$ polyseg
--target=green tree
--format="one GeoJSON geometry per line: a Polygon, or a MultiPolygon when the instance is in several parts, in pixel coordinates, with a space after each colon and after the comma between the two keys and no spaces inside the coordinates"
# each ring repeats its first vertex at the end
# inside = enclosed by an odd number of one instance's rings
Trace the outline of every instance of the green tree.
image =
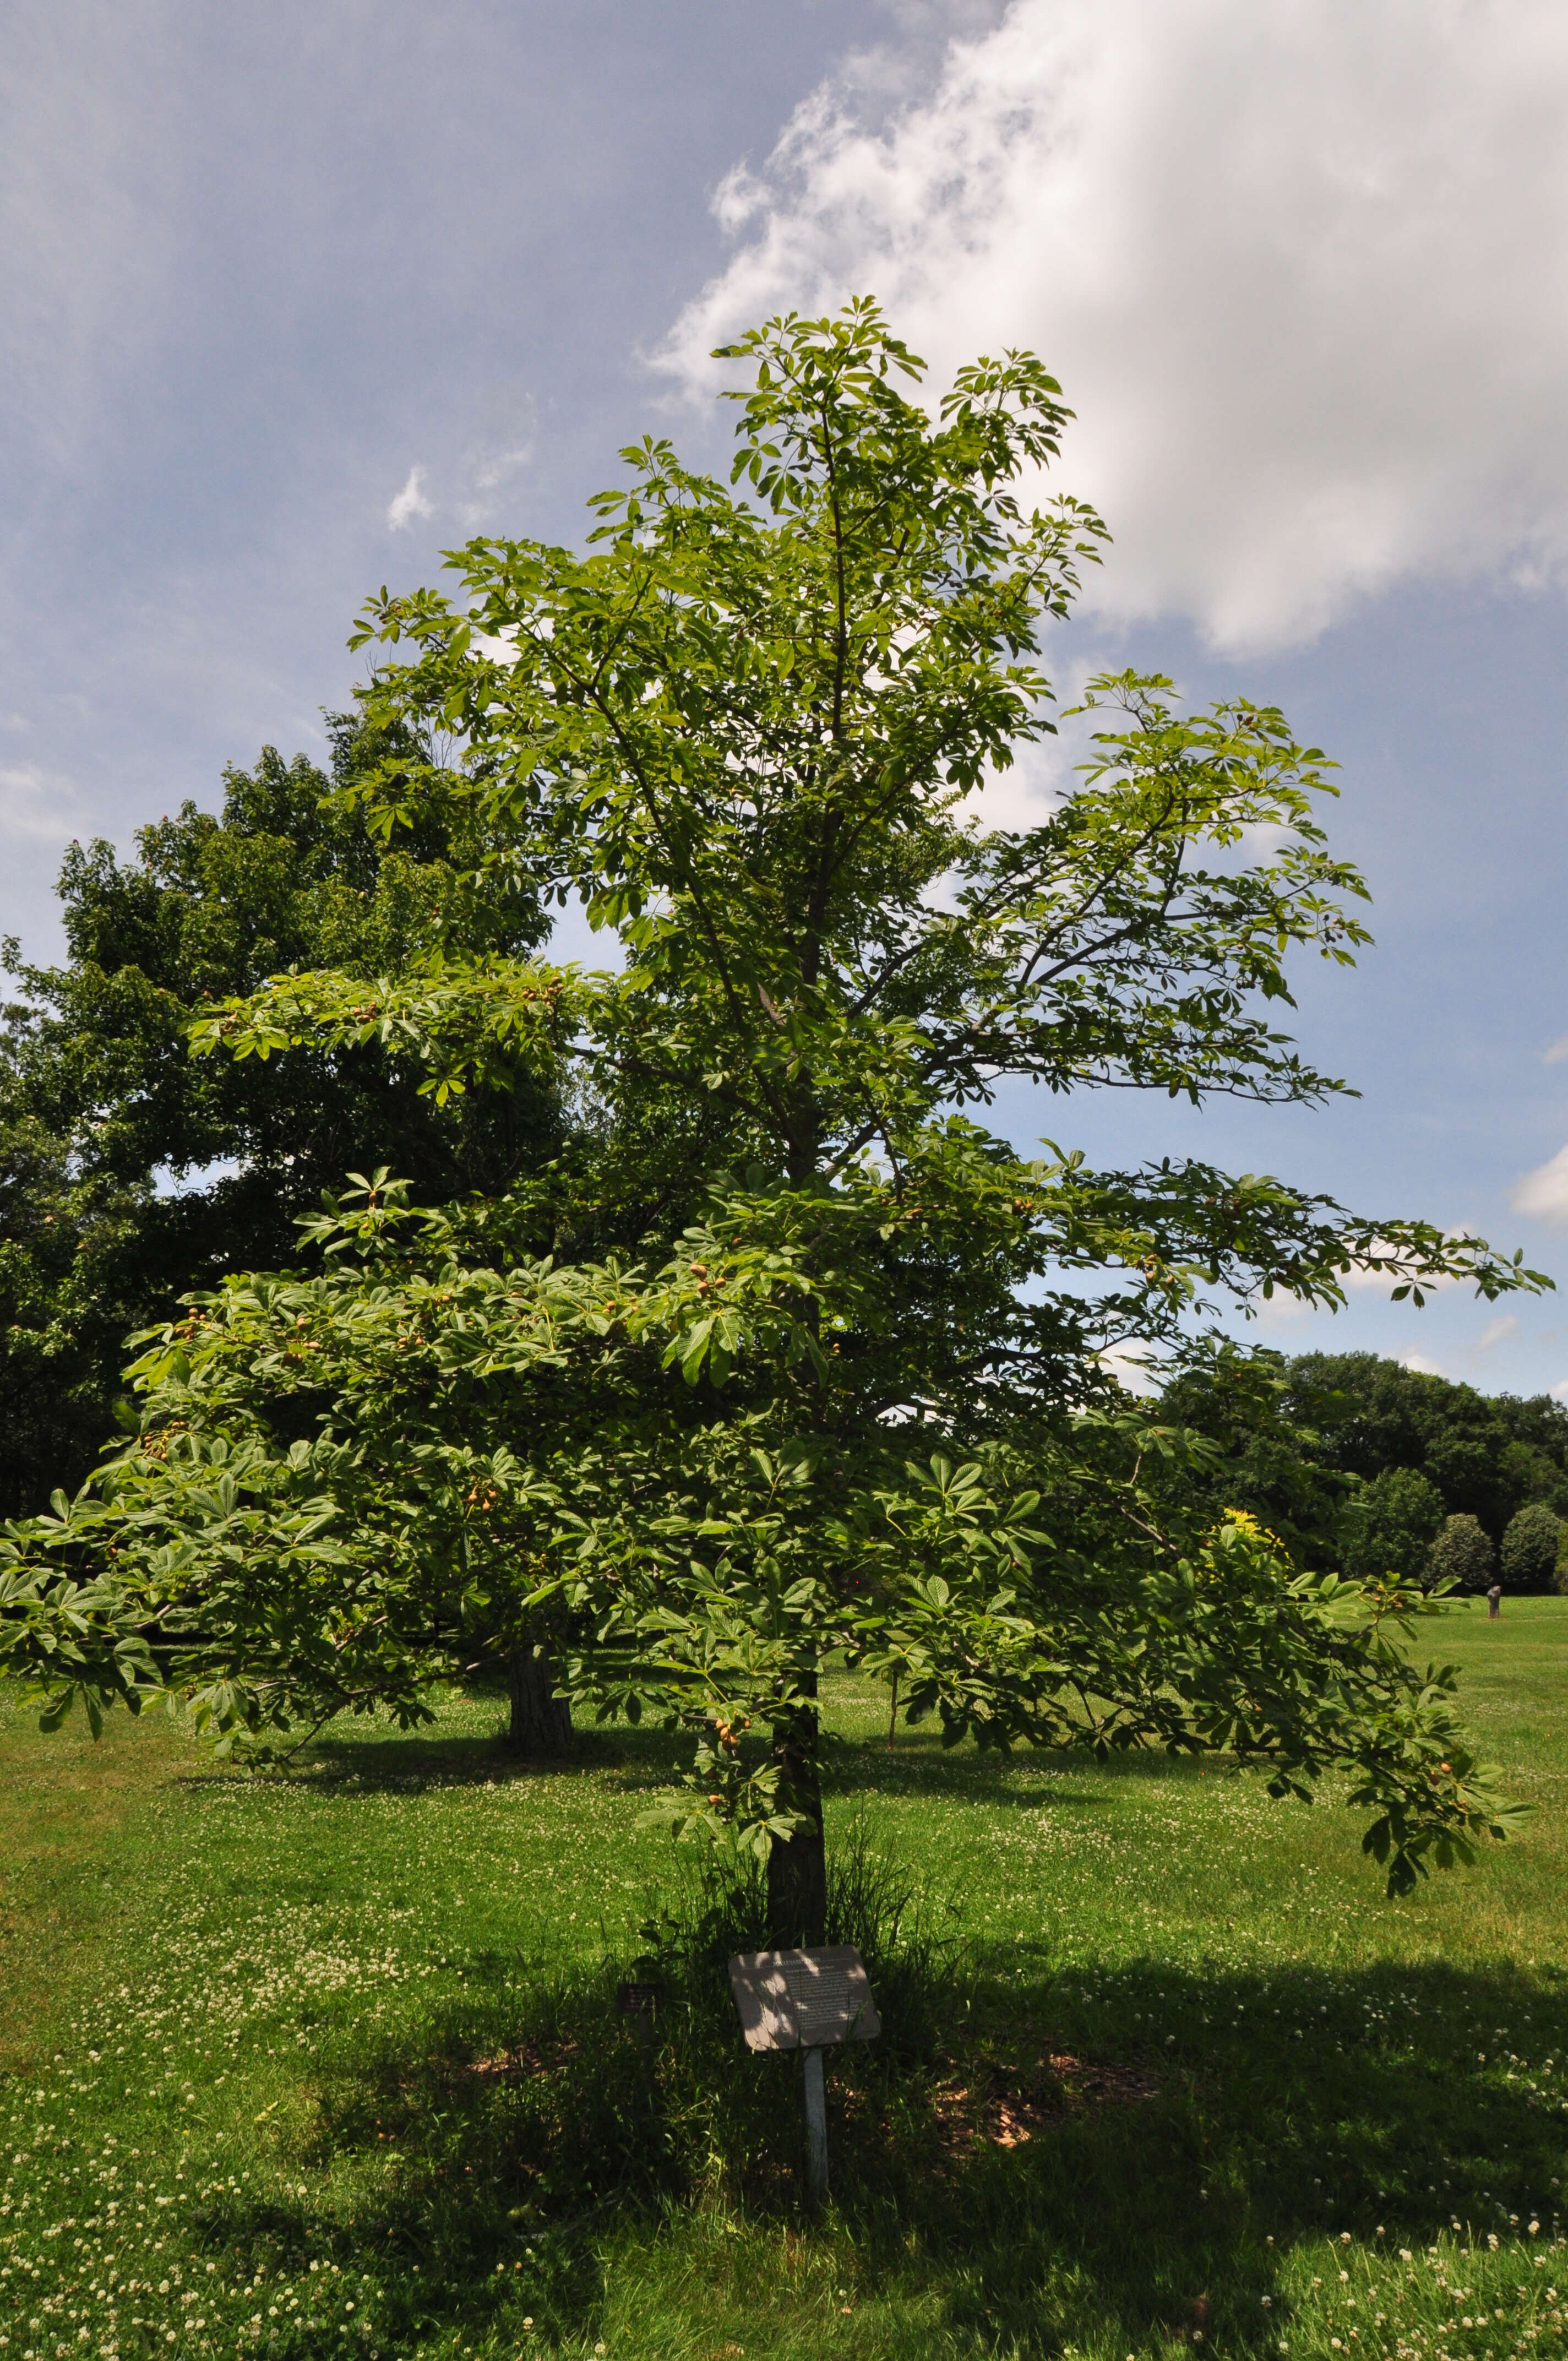
{"type": "Polygon", "coordinates": [[[438,945],[463,954],[526,951],[545,931],[535,893],[494,878],[478,897],[466,891],[462,813],[432,813],[389,848],[344,797],[357,771],[386,751],[356,721],[335,721],[332,775],[267,748],[252,772],[228,771],[221,815],[190,805],[139,832],[134,859],[122,862],[104,841],[70,848],[60,881],[69,958],[52,970],[10,961],[23,989],[0,1037],[0,1513],[18,1514],[85,1477],[123,1400],[124,1337],[170,1311],[184,1290],[290,1257],[296,1217],[360,1159],[391,1161],[437,1201],[476,1188],[494,1191],[556,1149],[562,1125],[547,1078],[520,1069],[500,1090],[438,1110],[422,1090],[424,1067],[376,1045],[296,1056],[287,1069],[191,1060],[186,1035],[195,1015],[216,999],[251,992],[281,969],[326,963],[360,978],[395,972],[438,945]]]}
{"type": "Polygon", "coordinates": [[[1370,1480],[1398,1467],[1416,1469],[1437,1488],[1449,1514],[1473,1514],[1497,1543],[1509,1518],[1529,1500],[1542,1499],[1561,1512],[1568,1511],[1568,1412],[1549,1398],[1484,1397],[1470,1387],[1367,1353],[1302,1356],[1289,1365],[1285,1413],[1303,1434],[1303,1452],[1324,1467],[1370,1480]]]}
{"type": "Polygon", "coordinates": [[[1215,1451],[1166,1469],[1166,1487],[1180,1489],[1215,1520],[1229,1509],[1245,1510],[1278,1538],[1297,1564],[1325,1570],[1339,1565],[1335,1516],[1354,1482],[1326,1464],[1321,1437],[1295,1416],[1288,1367],[1282,1356],[1267,1350],[1244,1351],[1227,1339],[1198,1356],[1161,1390],[1160,1418],[1213,1444],[1215,1451]]]}
{"type": "Polygon", "coordinates": [[[1430,1585],[1451,1585],[1461,1590],[1485,1590],[1492,1581],[1496,1554],[1489,1536],[1475,1517],[1458,1513],[1445,1518],[1432,1543],[1427,1562],[1426,1579],[1430,1585]]]}
{"type": "Polygon", "coordinates": [[[1345,1502],[1338,1519],[1338,1535],[1344,1571],[1357,1576],[1378,1576],[1387,1574],[1406,1582],[1419,1581],[1443,1519],[1443,1500],[1436,1488],[1416,1470],[1396,1466],[1357,1488],[1345,1502]]]}
{"type": "Polygon", "coordinates": [[[1500,1554],[1500,1576],[1510,1590],[1524,1592],[1547,1591],[1552,1585],[1562,1535],[1561,1521],[1542,1504],[1534,1503],[1521,1510],[1510,1521],[1504,1533],[1500,1554]]]}
{"type": "Polygon", "coordinates": [[[1395,1885],[1503,1822],[1453,1721],[1448,1674],[1415,1672],[1398,1636],[1419,1597],[1298,1570],[1254,1520],[1168,1501],[1153,1476],[1207,1450],[1117,1393],[1102,1356],[1129,1341],[1174,1351],[1202,1289],[1338,1303],[1347,1269],[1383,1271],[1400,1295],[1461,1275],[1487,1295],[1545,1283],[1479,1243],[1187,1160],[1096,1173],[1075,1152],[1024,1160],[977,1120],[1003,1074],[1062,1093],[1103,1085],[1310,1104],[1335,1091],[1274,1026],[1293,950],[1350,961],[1365,888],[1322,838],[1323,761],[1273,710],[1238,702],[1184,717],[1158,677],[1094,683],[1082,782],[1031,829],[984,829],[969,800],[1051,722],[1037,641],[1102,539],[1097,519],[1069,498],[1025,512],[1013,485],[1054,456],[1066,411],[1039,362],[1017,353],[963,370],[934,418],[909,395],[921,367],[864,302],[832,321],[776,320],[727,354],[744,373],[732,487],[688,472],[662,441],[631,451],[630,488],[600,497],[587,552],[478,540],[455,557],[457,592],[378,598],[356,642],[381,651],[366,712],[393,751],[356,793],[386,839],[455,812],[479,844],[475,894],[521,878],[618,935],[625,963],[603,975],[503,957],[432,961],[375,986],[342,972],[292,974],[198,1021],[198,1049],[280,1067],[395,1039],[425,1060],[438,1106],[528,1068],[584,1071],[603,1148],[566,1208],[554,1257],[531,1246],[545,1184],[523,1180],[477,1207],[417,1210],[381,1175],[319,1218],[312,1273],[211,1290],[142,1356],[143,1432],[87,1492],[12,1535],[0,1587],[6,1647],[53,1677],[55,1708],[172,1686],[222,1730],[377,1703],[415,1719],[428,1681],[497,1641],[565,1650],[571,1691],[606,1711],[661,1710],[694,1733],[694,1790],[673,1817],[765,1856],[777,1932],[820,1933],[823,1888],[819,1667],[841,1650],[956,1741],[1226,1750],[1266,1761],[1281,1794],[1344,1764],[1395,1885]],[[646,1242],[619,1247],[635,1208],[646,1242]]]}

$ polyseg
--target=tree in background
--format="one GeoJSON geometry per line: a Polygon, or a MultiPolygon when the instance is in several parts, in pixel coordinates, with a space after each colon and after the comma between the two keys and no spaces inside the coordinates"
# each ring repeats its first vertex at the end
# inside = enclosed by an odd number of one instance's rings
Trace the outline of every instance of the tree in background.
{"type": "Polygon", "coordinates": [[[1491,1540],[1475,1518],[1464,1514],[1447,1516],[1431,1544],[1425,1577],[1430,1586],[1449,1585],[1459,1590],[1481,1591],[1491,1586],[1496,1556],[1491,1540]]]}
{"type": "MultiPolygon", "coordinates": [[[[1377,1507],[1356,1505],[1365,1488],[1400,1475],[1420,1477],[1450,1518],[1464,1517],[1479,1525],[1495,1554],[1508,1520],[1526,1503],[1541,1502],[1559,1517],[1568,1516],[1568,1411],[1550,1397],[1481,1396],[1474,1389],[1369,1353],[1283,1356],[1221,1346],[1209,1365],[1195,1363],[1171,1382],[1163,1397],[1166,1412],[1213,1440],[1218,1455],[1190,1477],[1216,1510],[1229,1503],[1249,1510],[1280,1536],[1297,1563],[1317,1568],[1365,1565],[1360,1537],[1377,1507]]],[[[1431,1513],[1431,1497],[1418,1488],[1408,1495],[1431,1513]]],[[[1417,1571],[1409,1547],[1398,1557],[1408,1573],[1417,1571]]]]}
{"type": "Polygon", "coordinates": [[[1416,1470],[1396,1466],[1354,1489],[1342,1508],[1337,1522],[1340,1561],[1345,1572],[1360,1577],[1391,1575],[1401,1581],[1419,1582],[1426,1566],[1430,1550],[1443,1521],[1443,1501],[1436,1488],[1416,1470]]]}
{"type": "Polygon", "coordinates": [[[1368,1353],[1305,1355],[1289,1363],[1286,1413],[1310,1441],[1302,1445],[1325,1468],[1370,1481],[1397,1467],[1417,1470],[1435,1488],[1448,1514],[1473,1514],[1497,1543],[1510,1517],[1531,1500],[1568,1514],[1568,1410],[1550,1398],[1484,1397],[1469,1387],[1368,1353]]]}
{"type": "Polygon", "coordinates": [[[1562,1537],[1562,1521],[1547,1508],[1538,1503],[1525,1507],[1509,1521],[1503,1537],[1500,1556],[1500,1576],[1509,1591],[1543,1592],[1552,1587],[1562,1537]]]}
{"type": "Polygon", "coordinates": [[[1165,1465],[1160,1478],[1167,1492],[1180,1494],[1188,1511],[1218,1520],[1228,1509],[1246,1511],[1280,1540],[1295,1564],[1326,1571],[1338,1565],[1337,1518],[1356,1480],[1328,1465],[1321,1436],[1298,1421],[1288,1364],[1280,1354],[1265,1348],[1247,1352],[1229,1340],[1210,1340],[1161,1390],[1160,1417],[1212,1447],[1165,1465]]]}
{"type": "Polygon", "coordinates": [[[233,1277],[152,1340],[138,1367],[142,1432],[82,1495],[14,1532],[0,1553],[0,1651],[91,1707],[165,1688],[225,1731],[379,1705],[414,1720],[430,1683],[495,1642],[567,1651],[566,1684],[606,1713],[659,1712],[693,1737],[693,1788],[673,1817],[766,1859],[775,1933],[819,1938],[824,1909],[819,1669],[839,1651],[956,1741],[1226,1751],[1267,1763],[1276,1793],[1301,1793],[1340,1765],[1396,1887],[1504,1822],[1453,1718],[1450,1675],[1411,1664],[1404,1587],[1299,1572],[1266,1529],[1157,1480],[1209,1448],[1121,1395],[1105,1370],[1113,1348],[1179,1352],[1201,1289],[1336,1304],[1351,1269],[1384,1272],[1400,1293],[1463,1276],[1486,1296],[1546,1283],[1478,1242],[1176,1158],[1108,1173],[1060,1150],[1025,1160],[978,1120],[1001,1079],[1312,1104],[1337,1091],[1276,1028],[1292,950],[1351,960],[1365,887],[1322,837],[1323,763],[1272,709],[1238,702],[1186,716],[1161,678],[1107,677],[1089,688],[1089,757],[1079,785],[1031,829],[984,829],[968,800],[1051,723],[1037,642],[1101,541],[1098,521],[1069,499],[1025,513],[1012,486],[1054,456],[1065,415],[1054,380],[1023,353],[964,369],[934,418],[905,392],[921,368],[865,302],[832,321],[776,320],[727,354],[747,369],[731,489],[685,470],[665,443],[635,448],[630,489],[600,496],[589,552],[479,540],[454,558],[458,592],[378,598],[357,641],[383,652],[366,712],[391,752],[354,790],[385,839],[450,824],[478,847],[469,893],[579,897],[624,953],[607,975],[501,954],[412,961],[396,977],[319,968],[214,1005],[193,1031],[212,1057],[304,1071],[394,1043],[424,1060],[436,1104],[566,1067],[585,1074],[603,1151],[576,1172],[518,1176],[476,1204],[433,1207],[378,1174],[312,1225],[321,1259],[293,1278],[233,1277]]]}
{"type": "Polygon", "coordinates": [[[356,1164],[392,1161],[429,1200],[501,1189],[558,1148],[562,1121],[547,1079],[521,1066],[499,1087],[435,1107],[422,1062],[378,1042],[302,1052],[288,1067],[192,1060],[186,1034],[201,1009],[292,966],[328,964],[360,978],[397,972],[439,946],[449,955],[519,954],[545,932],[536,894],[493,874],[478,897],[465,886],[464,813],[433,809],[389,847],[346,798],[357,774],[387,752],[356,720],[332,721],[332,775],[267,748],[252,772],[229,771],[220,816],[191,805],[138,833],[135,858],[122,863],[106,842],[71,847],[60,881],[69,958],[56,969],[21,965],[16,945],[6,953],[25,995],[5,1011],[0,1065],[0,1513],[19,1514],[84,1477],[127,1394],[121,1376],[127,1334],[165,1314],[187,1288],[214,1286],[227,1271],[277,1265],[296,1251],[295,1218],[356,1164]]]}

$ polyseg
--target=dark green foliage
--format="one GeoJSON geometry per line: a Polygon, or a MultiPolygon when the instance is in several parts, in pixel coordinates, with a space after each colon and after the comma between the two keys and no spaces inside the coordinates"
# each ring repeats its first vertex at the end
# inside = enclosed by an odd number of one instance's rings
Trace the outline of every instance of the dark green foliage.
{"type": "Polygon", "coordinates": [[[1497,1543],[1508,1520],[1528,1502],[1541,1501],[1560,1514],[1568,1514],[1568,1409],[1548,1397],[1483,1396],[1471,1388],[1375,1355],[1363,1353],[1302,1356],[1288,1365],[1288,1416],[1303,1432],[1303,1450],[1326,1469],[1372,1479],[1394,1468],[1416,1469],[1435,1488],[1448,1514],[1471,1514],[1497,1543]]]}
{"type": "Polygon", "coordinates": [[[1446,1518],[1431,1545],[1427,1563],[1426,1579],[1429,1586],[1450,1582],[1461,1590],[1480,1591],[1490,1587],[1496,1563],[1492,1541],[1475,1518],[1460,1513],[1446,1518]]]}
{"type": "Polygon", "coordinates": [[[1327,1568],[1335,1559],[1335,1519],[1354,1480],[1325,1464],[1321,1437],[1294,1420],[1289,1368],[1282,1356],[1267,1350],[1249,1354],[1223,1344],[1169,1384],[1161,1396],[1161,1415],[1214,1445],[1216,1456],[1180,1469],[1172,1466],[1166,1478],[1167,1490],[1181,1489],[1218,1519],[1228,1508],[1245,1510],[1279,1538],[1297,1563],[1327,1568]]]}
{"type": "Polygon", "coordinates": [[[1339,1514],[1338,1533],[1343,1570],[1356,1576],[1377,1578],[1388,1573],[1406,1582],[1420,1581],[1443,1515],[1442,1499],[1433,1485],[1417,1470],[1396,1466],[1353,1491],[1339,1514]]]}
{"type": "Polygon", "coordinates": [[[1526,1506],[1541,1506],[1558,1527],[1568,1515],[1568,1409],[1550,1397],[1483,1396],[1468,1387],[1370,1353],[1304,1355],[1289,1362],[1270,1351],[1246,1356],[1227,1345],[1165,1389],[1162,1409],[1219,1445],[1219,1458],[1197,1478],[1197,1489],[1216,1513],[1229,1505],[1245,1509],[1279,1535],[1299,1565],[1354,1572],[1377,1562],[1419,1580],[1453,1577],[1464,1587],[1486,1587],[1508,1522],[1526,1506]],[[1429,1561],[1418,1546],[1422,1530],[1446,1519],[1429,1561]]]}
{"type": "MultiPolygon", "coordinates": [[[[1444,1517],[1478,1528],[1489,1549],[1488,1574],[1508,1520],[1530,1503],[1568,1518],[1568,1410],[1550,1397],[1483,1396],[1469,1387],[1370,1353],[1306,1355],[1289,1361],[1269,1351],[1246,1356],[1227,1344],[1165,1389],[1163,1411],[1212,1440],[1220,1456],[1190,1482],[1217,1515],[1227,1505],[1245,1509],[1279,1535],[1299,1565],[1356,1573],[1376,1564],[1421,1579],[1426,1547],[1444,1517]]],[[[1479,1561],[1473,1541],[1459,1552],[1466,1565],[1479,1561]]]]}
{"type": "Polygon", "coordinates": [[[420,1089],[425,1071],[371,1049],[310,1051],[281,1066],[192,1060],[185,1033],[193,1016],[214,997],[253,990],[279,970],[329,961],[361,978],[394,972],[439,943],[455,951],[521,951],[543,932],[535,896],[492,880],[480,899],[463,884],[463,840],[438,815],[386,847],[341,797],[363,766],[388,750],[356,723],[333,724],[333,775],[266,748],[253,772],[229,771],[221,816],[192,805],[138,832],[135,858],[122,862],[105,841],[70,848],[60,880],[69,957],[58,969],[12,965],[26,995],[6,1012],[0,1069],[0,1514],[18,1514],[83,1477],[115,1422],[126,1334],[165,1312],[187,1288],[215,1284],[227,1270],[284,1264],[296,1254],[294,1218],[356,1164],[391,1160],[429,1198],[504,1187],[553,1147],[557,1128],[548,1089],[529,1073],[438,1110],[420,1089]]]}
{"type": "Polygon", "coordinates": [[[1504,1533],[1500,1555],[1500,1571],[1503,1583],[1510,1591],[1542,1592],[1552,1587],[1562,1537],[1562,1522],[1549,1509],[1538,1503],[1524,1507],[1510,1521],[1504,1533]]]}

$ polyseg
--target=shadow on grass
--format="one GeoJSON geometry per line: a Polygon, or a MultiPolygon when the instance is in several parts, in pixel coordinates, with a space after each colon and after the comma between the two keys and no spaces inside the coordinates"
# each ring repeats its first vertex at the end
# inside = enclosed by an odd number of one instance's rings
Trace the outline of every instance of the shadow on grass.
{"type": "MultiPolygon", "coordinates": [[[[581,1773],[621,1773],[629,1791],[672,1783],[689,1761],[690,1742],[677,1734],[618,1726],[579,1732],[567,1757],[524,1759],[510,1752],[497,1734],[423,1735],[404,1732],[323,1737],[295,1756],[283,1748],[272,1754],[258,1749],[244,1759],[243,1770],[261,1776],[296,1780],[328,1796],[335,1791],[433,1792],[456,1786],[508,1784],[581,1773]]],[[[235,1767],[213,1771],[190,1771],[182,1777],[182,1785],[233,1784],[235,1767]]]]}
{"type": "MultiPolygon", "coordinates": [[[[393,2334],[519,2335],[525,2316],[546,2339],[586,2336],[600,2314],[608,2277],[660,2244],[700,2278],[718,2220],[760,2253],[826,2246],[863,2301],[882,2296],[910,2318],[911,2354],[937,2321],[958,2348],[1044,2356],[1101,2338],[1124,2353],[1162,2334],[1197,2335],[1225,2356],[1273,2352],[1289,2317],[1277,2274],[1293,2244],[1340,2235],[1417,2248],[1456,2224],[1508,2238],[1512,2216],[1551,2231],[1568,2149],[1561,2103],[1506,2063],[1568,2051],[1568,1977],[1431,1967],[1198,1974],[1154,1965],[1063,1979],[1013,1954],[965,1959],[861,1846],[841,1853],[832,1932],[865,1952],[885,2030],[878,2045],[834,2054],[828,2070],[835,2213],[807,2235],[800,2208],[799,2061],[742,2049],[727,1984],[727,1957],[761,1940],[760,1894],[694,1884],[652,1926],[638,1971],[662,1995],[650,2045],[615,2008],[616,1965],[547,1985],[508,1962],[488,1962],[420,2040],[347,2034],[321,2081],[310,2171],[347,2177],[356,2254],[378,2251],[393,2334]]],[[[305,2251],[305,2216],[246,2210],[231,2194],[213,2231],[305,2251]]]]}
{"type": "MultiPolygon", "coordinates": [[[[1019,1749],[1008,1754],[966,1747],[946,1750],[935,1731],[902,1738],[896,1750],[877,1747],[873,1757],[877,1794],[946,1799],[959,1786],[966,1799],[993,1808],[1026,1811],[1073,1806],[1099,1813],[1114,1806],[1113,1784],[1224,1782],[1244,1773],[1242,1765],[1228,1760],[1218,1772],[1213,1762],[1153,1749],[1130,1749],[1096,1760],[1080,1752],[1019,1749]],[[1078,1784],[1091,1768],[1094,1780],[1078,1784]],[[1049,1777],[1048,1788],[1040,1784],[1040,1773],[1049,1777]]],[[[847,1796],[866,1787],[869,1741],[858,1738],[838,1741],[828,1752],[824,1781],[831,1793],[847,1796]]]]}
{"type": "MultiPolygon", "coordinates": [[[[324,1735],[299,1756],[254,1754],[248,1761],[264,1771],[307,1779],[324,1794],[337,1787],[407,1792],[477,1784],[499,1784],[581,1773],[621,1773],[629,1789],[674,1784],[689,1767],[692,1741],[686,1733],[617,1723],[578,1730],[568,1756],[523,1760],[510,1752],[499,1733],[426,1735],[389,1730],[324,1735]]],[[[841,1804],[864,1793],[869,1758],[873,1759],[878,1793],[950,1799],[957,1785],[970,1801],[1027,1811],[1049,1805],[1103,1810],[1111,1801],[1102,1782],[1199,1778],[1208,1774],[1195,1761],[1154,1751],[1114,1754],[1094,1766],[1096,1784],[1062,1784],[1063,1775],[1086,1770],[1085,1757],[1069,1752],[1000,1753],[944,1748],[935,1730],[905,1735],[894,1751],[863,1737],[828,1737],[823,1782],[829,1799],[841,1804]],[[1024,1769],[1055,1774],[1047,1795],[1016,1776],[1024,1769]]],[[[232,1779],[233,1771],[187,1773],[185,1784],[232,1779]]]]}

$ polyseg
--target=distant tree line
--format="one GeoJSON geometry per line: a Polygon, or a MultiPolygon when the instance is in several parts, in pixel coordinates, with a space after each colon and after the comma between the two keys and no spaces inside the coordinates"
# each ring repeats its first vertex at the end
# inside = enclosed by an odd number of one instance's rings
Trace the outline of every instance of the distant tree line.
{"type": "Polygon", "coordinates": [[[1300,1564],[1363,1576],[1390,1572],[1424,1584],[1451,1579],[1464,1588],[1542,1591],[1563,1586],[1568,1550],[1568,1409],[1550,1396],[1483,1395],[1471,1387],[1367,1352],[1286,1356],[1220,1350],[1209,1365],[1181,1376],[1166,1392],[1166,1413],[1219,1445],[1219,1458],[1199,1481],[1216,1505],[1244,1507],[1278,1533],[1300,1564]]]}

